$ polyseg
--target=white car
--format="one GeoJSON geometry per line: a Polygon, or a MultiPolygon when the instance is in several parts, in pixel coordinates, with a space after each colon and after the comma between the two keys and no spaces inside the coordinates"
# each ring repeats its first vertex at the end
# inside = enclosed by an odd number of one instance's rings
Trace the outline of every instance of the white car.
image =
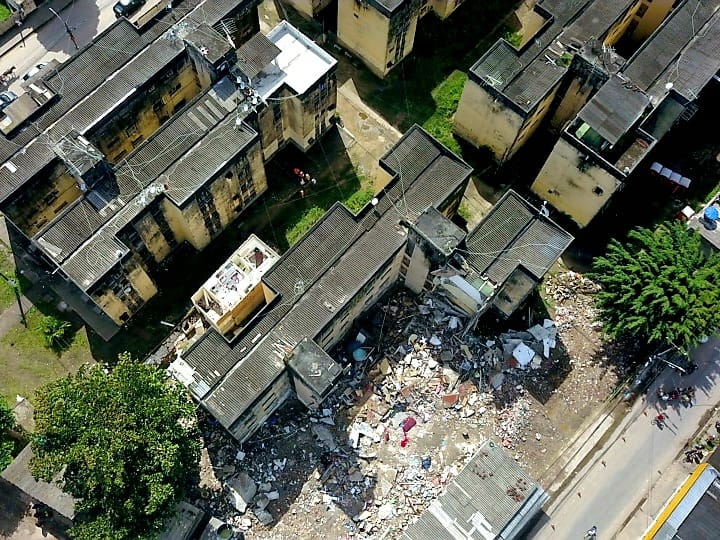
{"type": "Polygon", "coordinates": [[[32,68],[23,75],[22,79],[25,81],[37,74],[43,68],[48,64],[45,63],[38,63],[32,68]]]}

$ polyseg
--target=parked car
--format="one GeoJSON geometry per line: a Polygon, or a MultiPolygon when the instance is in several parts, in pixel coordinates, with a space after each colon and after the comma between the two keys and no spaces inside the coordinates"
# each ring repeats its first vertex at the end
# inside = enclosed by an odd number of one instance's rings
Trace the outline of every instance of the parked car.
{"type": "Polygon", "coordinates": [[[43,68],[48,64],[45,63],[39,63],[25,73],[22,77],[23,81],[25,81],[37,74],[43,68]]]}
{"type": "Polygon", "coordinates": [[[119,0],[114,6],[113,8],[116,18],[128,17],[134,13],[143,5],[144,5],[146,0],[119,0]]]}
{"type": "Polygon", "coordinates": [[[0,93],[0,111],[3,111],[7,106],[19,97],[13,92],[9,91],[4,91],[0,93]]]}

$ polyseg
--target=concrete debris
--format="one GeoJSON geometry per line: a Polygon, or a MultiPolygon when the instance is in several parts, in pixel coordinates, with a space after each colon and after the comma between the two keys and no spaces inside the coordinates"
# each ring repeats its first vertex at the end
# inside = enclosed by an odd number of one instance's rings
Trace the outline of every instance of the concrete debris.
{"type": "Polygon", "coordinates": [[[227,482],[226,486],[228,490],[233,498],[235,507],[239,512],[244,513],[247,509],[248,505],[252,503],[254,497],[257,491],[257,487],[253,479],[245,472],[241,471],[236,477],[227,482]]]}
{"type": "Polygon", "coordinates": [[[273,521],[273,516],[267,511],[263,509],[254,509],[253,512],[255,516],[262,525],[270,525],[273,521]]]}
{"type": "MultiPolygon", "coordinates": [[[[227,483],[227,491],[210,491],[202,506],[255,537],[268,536],[258,528],[272,524],[275,537],[310,537],[319,529],[327,536],[365,540],[382,537],[384,531],[394,531],[388,538],[395,538],[430,505],[469,460],[486,437],[494,435],[500,444],[520,456],[528,438],[539,454],[554,439],[552,428],[536,425],[530,382],[543,379],[554,365],[560,328],[549,319],[531,321],[527,328],[490,335],[464,331],[472,321],[432,292],[418,299],[405,292],[394,294],[376,309],[364,328],[383,328],[381,344],[369,331],[364,346],[374,351],[371,360],[354,361],[344,344],[332,354],[347,367],[347,375],[318,411],[292,409],[277,412],[240,450],[219,427],[209,427],[214,455],[209,471],[222,471],[225,463],[244,468],[227,483]],[[287,517],[297,516],[286,529],[281,525],[287,517]]],[[[554,282],[554,294],[565,297],[563,281],[554,282]]],[[[580,282],[580,286],[590,287],[578,274],[569,283],[580,282]]]]}

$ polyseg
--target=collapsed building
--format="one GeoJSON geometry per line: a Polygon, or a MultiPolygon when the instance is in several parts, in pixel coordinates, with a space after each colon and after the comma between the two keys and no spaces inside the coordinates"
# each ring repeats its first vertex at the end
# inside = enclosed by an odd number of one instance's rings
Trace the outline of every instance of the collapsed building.
{"type": "MultiPolygon", "coordinates": [[[[472,144],[490,148],[499,162],[505,162],[518,152],[542,125],[559,137],[532,185],[532,191],[583,227],[605,208],[615,193],[623,189],[635,171],[645,170],[640,164],[675,124],[688,120],[697,112],[700,93],[716,84],[720,60],[715,53],[720,34],[717,25],[720,2],[708,0],[623,0],[587,0],[580,2],[540,0],[527,3],[516,12],[513,24],[520,39],[515,45],[501,38],[472,66],[454,121],[454,132],[472,144]]],[[[680,185],[688,186],[690,182],[679,174],[680,185]]]]}
{"type": "Polygon", "coordinates": [[[334,389],[345,368],[326,352],[341,342],[356,320],[392,287],[400,283],[416,293],[439,286],[450,301],[475,317],[493,307],[507,314],[520,304],[569,244],[572,237],[514,192],[508,192],[470,235],[451,222],[468,182],[472,168],[418,126],[413,126],[379,162],[392,178],[384,189],[356,215],[337,202],[310,231],[271,265],[267,262],[276,255],[256,237],[250,237],[192,298],[208,321],[190,345],[179,352],[168,371],[188,388],[196,400],[238,441],[245,441],[292,395],[310,408],[317,408],[334,389]],[[244,252],[249,268],[244,273],[232,260],[244,252]],[[228,292],[221,282],[233,282],[240,292],[228,292]]]}
{"type": "Polygon", "coordinates": [[[57,294],[103,338],[108,339],[159,291],[154,275],[165,260],[184,242],[201,251],[269,188],[264,165],[281,147],[291,143],[305,152],[329,129],[336,105],[335,59],[284,20],[266,35],[260,34],[256,0],[182,1],[155,17],[133,22],[121,18],[63,64],[50,63],[24,84],[25,93],[5,109],[0,125],[0,209],[7,219],[16,256],[27,258],[51,275],[57,294]]]}

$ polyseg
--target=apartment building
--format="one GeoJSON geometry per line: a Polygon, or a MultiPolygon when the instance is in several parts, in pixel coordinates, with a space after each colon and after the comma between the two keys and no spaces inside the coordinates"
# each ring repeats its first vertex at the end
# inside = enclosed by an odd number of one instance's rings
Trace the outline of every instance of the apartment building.
{"type": "Polygon", "coordinates": [[[720,59],[714,54],[720,35],[716,24],[720,2],[708,0],[627,1],[591,0],[573,3],[543,0],[517,17],[528,31],[518,48],[501,39],[472,67],[455,118],[455,132],[474,145],[490,147],[499,163],[511,158],[541,126],[559,137],[532,186],[533,192],[573,219],[580,227],[586,226],[624,186],[660,139],[677,123],[687,120],[697,111],[697,99],[705,87],[713,83],[720,66],[720,59]]]}
{"type": "Polygon", "coordinates": [[[26,83],[20,109],[11,103],[0,122],[4,137],[0,139],[0,208],[14,234],[16,255],[30,257],[50,274],[63,277],[60,296],[103,337],[108,339],[158,292],[155,273],[181,243],[202,250],[269,188],[264,163],[287,143],[306,150],[329,129],[336,102],[335,60],[286,21],[264,35],[258,33],[257,1],[215,0],[211,2],[187,0],[141,26],[122,18],[61,65],[49,65],[26,83]]]}

